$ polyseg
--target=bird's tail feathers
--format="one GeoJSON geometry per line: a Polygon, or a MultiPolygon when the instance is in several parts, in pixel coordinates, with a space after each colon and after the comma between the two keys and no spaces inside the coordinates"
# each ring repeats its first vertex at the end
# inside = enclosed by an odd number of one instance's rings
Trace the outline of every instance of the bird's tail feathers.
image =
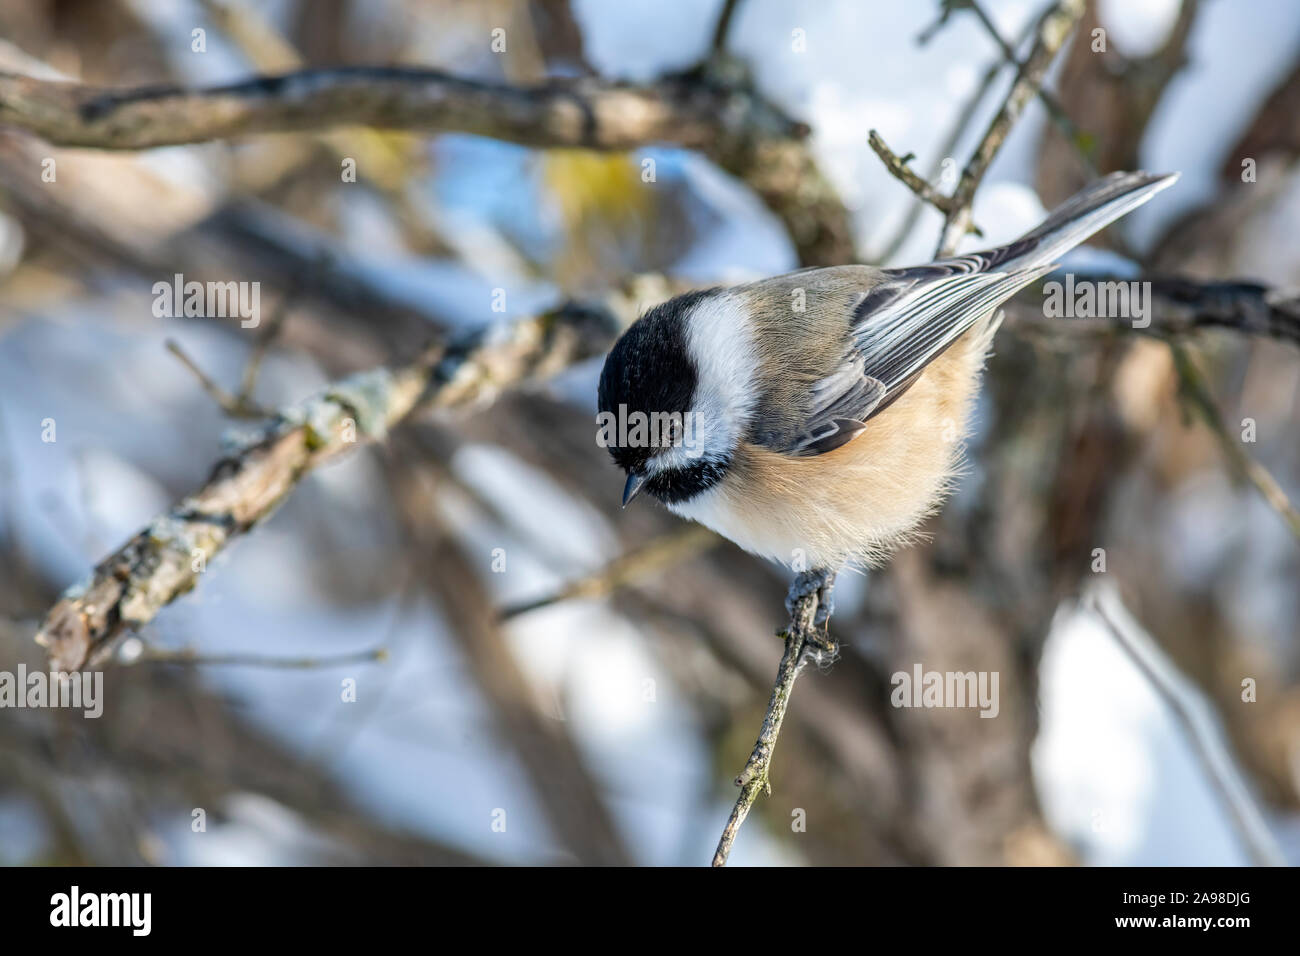
{"type": "Polygon", "coordinates": [[[1084,188],[1052,211],[1042,223],[1015,242],[984,254],[998,271],[1015,271],[1040,267],[1060,259],[1065,253],[1108,225],[1148,201],[1158,192],[1173,185],[1180,173],[1154,174],[1139,172],[1114,172],[1084,188]]]}

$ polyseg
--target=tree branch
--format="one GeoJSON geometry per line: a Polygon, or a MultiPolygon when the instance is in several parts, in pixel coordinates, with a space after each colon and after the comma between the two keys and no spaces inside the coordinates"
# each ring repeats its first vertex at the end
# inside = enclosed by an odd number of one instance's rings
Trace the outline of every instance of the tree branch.
{"type": "Polygon", "coordinates": [[[728,90],[673,77],[643,87],[592,79],[556,80],[528,88],[460,78],[435,69],[362,66],[310,69],[191,90],[169,85],[114,89],[0,73],[0,121],[23,128],[57,144],[122,150],[201,142],[259,133],[311,130],[348,125],[475,134],[530,146],[629,150],[661,141],[713,153],[727,151],[755,135],[803,136],[807,129],[753,99],[739,113],[728,90]]]}
{"type": "Polygon", "coordinates": [[[1213,789],[1222,801],[1232,825],[1250,858],[1259,866],[1286,866],[1285,859],[1262,816],[1232,765],[1231,759],[1211,729],[1199,715],[1193,699],[1180,685],[1172,664],[1165,660],[1143,632],[1132,633],[1114,622],[1098,594],[1094,593],[1085,604],[1099,619],[1118,645],[1156,693],[1168,706],[1187,737],[1195,758],[1201,765],[1213,789]]]}
{"type": "Polygon", "coordinates": [[[1300,291],[1274,288],[1258,283],[1234,281],[1208,282],[1176,278],[1152,279],[1152,297],[1159,315],[1161,332],[1172,333],[1210,327],[1230,329],[1246,334],[1271,338],[1300,346],[1300,291]]]}
{"type": "MultiPolygon", "coordinates": [[[[950,157],[965,135],[972,121],[978,114],[978,109],[997,77],[1008,64],[1005,60],[998,60],[987,68],[979,84],[958,110],[958,118],[937,152],[940,162],[933,164],[931,175],[936,175],[942,170],[942,160],[950,157]]],[[[920,203],[913,203],[906,217],[891,240],[884,246],[876,261],[883,263],[888,262],[897,252],[911,234],[917,222],[922,207],[920,203]]],[[[1018,42],[1017,46],[1035,32],[1034,24],[1030,24],[1018,42]]]]}
{"type": "Polygon", "coordinates": [[[936,258],[943,258],[953,254],[970,224],[972,204],[975,192],[996,155],[1028,103],[1037,93],[1052,61],[1084,11],[1084,0],[1060,0],[1040,18],[1033,47],[1018,71],[1017,77],[1003,104],[964,169],[951,198],[952,203],[936,253],[936,258]]]}
{"type": "Polygon", "coordinates": [[[927,202],[946,215],[952,208],[952,197],[945,196],[920,176],[910,169],[908,164],[913,157],[911,152],[901,158],[891,150],[876,130],[872,128],[869,132],[868,144],[882,161],[891,174],[901,181],[918,197],[927,202]]]}
{"type": "MultiPolygon", "coordinates": [[[[1150,323],[1146,328],[1135,326],[1129,317],[1101,317],[1094,319],[1050,319],[1044,316],[1040,288],[1032,287],[1017,298],[1008,309],[1009,327],[1050,326],[1054,331],[1066,327],[1108,334],[1119,331],[1141,333],[1172,340],[1187,337],[1205,329],[1220,328],[1246,335],[1272,339],[1300,347],[1300,291],[1276,288],[1253,282],[1233,281],[1205,281],[1175,277],[1140,279],[1151,284],[1150,323]]],[[[1133,281],[1122,277],[1088,275],[1087,280],[1098,285],[1133,281]]]]}
{"type": "Polygon", "coordinates": [[[785,648],[758,738],[744,768],[734,782],[741,790],[722,833],[712,861],[714,867],[725,866],[739,830],[761,792],[770,793],[770,765],[796,679],[807,661],[810,645],[825,645],[825,638],[818,633],[819,624],[816,620],[821,599],[819,593],[815,591],[799,597],[792,607],[788,628],[780,636],[785,640],[785,648]]]}
{"type": "MultiPolygon", "coordinates": [[[[902,157],[897,156],[883,140],[875,129],[869,131],[869,145],[882,161],[890,173],[910,189],[917,197],[930,204],[946,216],[951,214],[956,208],[952,198],[941,193],[927,181],[912,170],[908,164],[914,155],[910,153],[902,157]]],[[[973,234],[982,236],[982,231],[972,224],[968,228],[973,234]]]]}
{"type": "Polygon", "coordinates": [[[711,50],[716,54],[724,53],[733,23],[735,14],[739,5],[739,0],[724,0],[722,9],[716,22],[711,41],[711,50]]]}
{"type": "Polygon", "coordinates": [[[118,636],[153,619],[166,604],[195,587],[208,562],[232,541],[266,519],[310,470],[384,435],[418,408],[456,408],[490,397],[498,389],[553,372],[602,350],[615,324],[606,313],[570,305],[499,329],[479,332],[402,368],[370,370],[338,383],[233,440],[205,486],[153,522],[97,566],[88,580],[68,590],[50,611],[36,638],[47,650],[54,669],[73,671],[105,656],[118,636]]]}
{"type": "Polygon", "coordinates": [[[179,665],[191,667],[229,666],[292,670],[311,670],[360,663],[380,663],[388,660],[388,650],[384,647],[325,656],[278,657],[238,653],[205,655],[193,647],[171,649],[148,647],[133,662],[179,665]]]}
{"type": "Polygon", "coordinates": [[[616,558],[594,573],[572,580],[547,596],[507,606],[500,611],[499,618],[503,621],[569,600],[603,597],[638,579],[665,568],[675,567],[722,541],[713,531],[694,523],[689,523],[616,558]]]}
{"type": "MultiPolygon", "coordinates": [[[[1089,137],[1080,130],[1056,96],[1049,91],[1039,87],[1036,94],[1067,141],[1075,147],[1081,160],[1090,174],[1095,177],[1099,174],[1093,155],[1089,137]]],[[[1001,34],[982,6],[975,0],[964,0],[964,5],[973,12],[990,37],[999,48],[1006,61],[1018,69],[1022,66],[1012,46],[1001,34]]]]}
{"type": "Polygon", "coordinates": [[[1170,341],[1170,346],[1179,380],[1181,393],[1198,413],[1212,433],[1235,470],[1253,484],[1268,504],[1281,515],[1296,538],[1300,541],[1300,514],[1292,504],[1283,488],[1268,470],[1245,451],[1227,429],[1206,383],[1185,349],[1176,342],[1170,341]]]}
{"type": "Polygon", "coordinates": [[[804,141],[810,130],[762,98],[748,83],[724,83],[699,68],[640,86],[592,78],[554,79],[530,88],[466,79],[432,69],[360,66],[304,70],[193,90],[168,85],[109,89],[0,72],[0,124],[9,124],[59,144],[110,149],[136,149],[199,142],[259,133],[314,130],[349,125],[434,132],[465,132],[532,147],[631,150],[661,143],[697,150],[749,184],[785,224],[805,265],[831,265],[855,260],[847,211],[815,163],[804,141]]]}

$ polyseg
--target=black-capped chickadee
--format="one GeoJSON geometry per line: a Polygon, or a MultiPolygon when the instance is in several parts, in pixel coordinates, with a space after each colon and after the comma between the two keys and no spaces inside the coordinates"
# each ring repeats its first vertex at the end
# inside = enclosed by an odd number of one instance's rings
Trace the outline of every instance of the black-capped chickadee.
{"type": "Polygon", "coordinates": [[[1172,184],[1178,176],[1137,173],[1112,173],[1066,201],[1035,229],[1010,245],[910,268],[879,269],[860,265],[809,269],[748,284],[689,293],[652,308],[625,331],[604,362],[598,397],[602,441],[627,475],[623,504],[644,490],[684,517],[706,525],[751,552],[803,569],[836,570],[847,564],[873,565],[913,535],[920,523],[938,507],[952,482],[981,370],[1001,317],[999,305],[1052,269],[1061,255],[1172,184]]]}

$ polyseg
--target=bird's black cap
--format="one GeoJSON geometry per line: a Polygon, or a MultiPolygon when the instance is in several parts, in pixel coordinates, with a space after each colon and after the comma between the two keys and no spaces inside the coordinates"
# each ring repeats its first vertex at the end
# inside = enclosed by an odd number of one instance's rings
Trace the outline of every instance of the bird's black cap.
{"type": "MultiPolygon", "coordinates": [[[[692,308],[713,293],[709,290],[687,293],[654,307],[629,327],[607,356],[599,382],[598,411],[620,415],[620,405],[628,413],[639,412],[648,416],[658,413],[685,413],[691,406],[697,383],[697,371],[687,349],[686,322],[692,308]]],[[[626,447],[611,445],[609,449],[616,463],[627,472],[640,471],[654,451],[654,447],[626,447]]]]}
{"type": "MultiPolygon", "coordinates": [[[[598,411],[615,415],[639,413],[649,418],[659,414],[677,414],[683,416],[692,408],[699,375],[687,347],[687,323],[691,310],[718,290],[710,289],[683,294],[651,309],[626,330],[606,358],[599,384],[598,411]]],[[[666,503],[687,500],[719,480],[727,463],[703,458],[687,467],[658,471],[637,485],[666,503]]],[[[633,445],[609,444],[608,449],[616,464],[630,475],[644,476],[647,462],[658,449],[653,443],[644,442],[633,445]]]]}

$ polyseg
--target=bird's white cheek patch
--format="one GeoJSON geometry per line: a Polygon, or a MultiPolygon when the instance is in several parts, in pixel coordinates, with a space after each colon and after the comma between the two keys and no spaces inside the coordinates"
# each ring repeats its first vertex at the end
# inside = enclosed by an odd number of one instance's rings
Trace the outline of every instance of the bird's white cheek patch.
{"type": "Polygon", "coordinates": [[[756,382],[758,363],[753,330],[743,300],[727,294],[721,294],[698,303],[688,318],[686,333],[688,351],[698,373],[695,405],[696,425],[710,449],[716,449],[720,442],[734,442],[750,421],[757,403],[756,382]]]}

